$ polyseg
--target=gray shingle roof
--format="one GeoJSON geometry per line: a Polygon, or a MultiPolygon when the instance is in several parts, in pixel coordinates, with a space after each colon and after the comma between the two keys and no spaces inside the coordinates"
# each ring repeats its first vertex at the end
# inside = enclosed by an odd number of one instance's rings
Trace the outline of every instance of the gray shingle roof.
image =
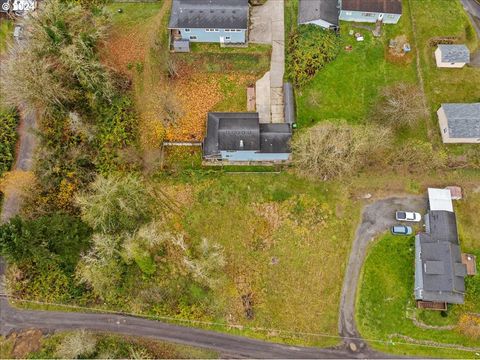
{"type": "Polygon", "coordinates": [[[470,63],[470,51],[466,45],[445,45],[441,44],[437,46],[440,50],[441,56],[441,61],[447,63],[470,63]]]}
{"type": "Polygon", "coordinates": [[[339,18],[340,8],[338,0],[300,0],[298,14],[298,23],[301,24],[307,23],[316,20],[323,20],[331,24],[338,26],[339,22],[339,18]]]}
{"type": "Polygon", "coordinates": [[[417,299],[427,301],[432,301],[452,303],[464,303],[466,269],[461,260],[461,251],[459,245],[455,214],[447,211],[430,211],[425,218],[427,225],[427,232],[418,234],[416,238],[415,294],[417,299]]]}
{"type": "Polygon", "coordinates": [[[463,104],[450,103],[446,104],[441,104],[446,116],[448,125],[450,138],[480,138],[480,103],[463,104]]]}
{"type": "Polygon", "coordinates": [[[234,29],[248,29],[248,17],[249,11],[248,0],[173,0],[169,28],[203,28],[234,29]]]}
{"type": "Polygon", "coordinates": [[[205,157],[218,157],[221,151],[257,151],[261,153],[290,153],[289,143],[291,138],[291,130],[290,125],[285,123],[273,124],[260,124],[258,113],[245,112],[235,113],[236,112],[226,113],[212,112],[208,114],[207,123],[207,132],[203,144],[203,153],[205,157]]]}

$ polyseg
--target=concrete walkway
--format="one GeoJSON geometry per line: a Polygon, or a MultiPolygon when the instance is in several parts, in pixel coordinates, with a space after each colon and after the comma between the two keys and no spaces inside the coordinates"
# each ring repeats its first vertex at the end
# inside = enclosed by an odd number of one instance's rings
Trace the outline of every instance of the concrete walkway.
{"type": "Polygon", "coordinates": [[[252,21],[249,43],[272,44],[272,49],[270,71],[256,83],[256,106],[262,123],[284,123],[284,115],[283,80],[285,69],[285,46],[284,23],[284,0],[268,0],[264,5],[253,7],[251,19],[252,21]]]}

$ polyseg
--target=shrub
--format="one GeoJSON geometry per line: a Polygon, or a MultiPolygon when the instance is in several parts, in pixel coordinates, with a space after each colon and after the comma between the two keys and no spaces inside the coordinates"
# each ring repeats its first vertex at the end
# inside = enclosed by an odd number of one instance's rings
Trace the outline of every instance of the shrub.
{"type": "Polygon", "coordinates": [[[94,335],[83,330],[73,332],[66,335],[58,346],[56,353],[56,356],[60,358],[67,359],[86,358],[90,355],[92,355],[96,348],[97,343],[97,339],[94,335]]]}
{"type": "Polygon", "coordinates": [[[346,124],[335,124],[326,122],[319,124],[295,136],[293,140],[292,145],[294,163],[302,175],[323,180],[338,178],[350,175],[373,163],[380,161],[388,148],[392,136],[388,130],[369,126],[354,126],[346,124]]]}
{"type": "Polygon", "coordinates": [[[28,263],[35,262],[39,264],[54,261],[58,263],[62,268],[68,272],[72,272],[78,261],[81,252],[87,248],[89,244],[91,233],[91,229],[79,219],[71,216],[59,214],[42,217],[35,220],[23,220],[18,217],[13,218],[9,223],[0,226],[0,252],[10,261],[14,263],[28,263]]]}
{"type": "Polygon", "coordinates": [[[317,26],[313,25],[301,25],[291,36],[288,43],[288,50],[286,60],[286,74],[295,84],[302,85],[315,75],[323,67],[337,56],[339,49],[339,40],[335,33],[330,31],[324,30],[317,26]]]}
{"type": "Polygon", "coordinates": [[[151,197],[148,193],[144,184],[138,176],[131,174],[126,175],[111,175],[107,177],[99,176],[96,179],[90,186],[90,191],[80,194],[77,198],[77,202],[81,209],[82,215],[82,219],[95,230],[106,233],[119,233],[123,231],[133,231],[149,220],[152,213],[152,202],[151,197]]]}
{"type": "Polygon", "coordinates": [[[11,167],[14,160],[14,154],[17,137],[16,129],[18,121],[17,113],[13,110],[0,110],[0,125],[1,123],[0,132],[0,178],[4,172],[9,171],[11,167]]]}
{"type": "Polygon", "coordinates": [[[424,95],[421,90],[417,85],[401,83],[395,85],[389,86],[383,89],[381,93],[381,98],[377,106],[373,115],[373,119],[382,124],[386,124],[394,128],[406,126],[414,126],[419,120],[424,119],[427,115],[423,100],[424,95]]]}
{"type": "Polygon", "coordinates": [[[431,170],[443,169],[447,165],[448,157],[445,151],[436,151],[431,143],[418,140],[408,140],[403,145],[393,148],[389,156],[389,164],[394,168],[406,170],[412,173],[420,173],[431,170]]]}

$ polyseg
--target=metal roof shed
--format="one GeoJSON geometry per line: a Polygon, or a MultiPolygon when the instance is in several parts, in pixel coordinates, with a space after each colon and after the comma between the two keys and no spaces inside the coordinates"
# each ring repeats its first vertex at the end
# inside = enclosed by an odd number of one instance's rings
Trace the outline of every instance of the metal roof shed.
{"type": "Polygon", "coordinates": [[[446,211],[453,212],[453,206],[450,189],[443,189],[429,188],[428,190],[429,206],[431,211],[446,211]]]}

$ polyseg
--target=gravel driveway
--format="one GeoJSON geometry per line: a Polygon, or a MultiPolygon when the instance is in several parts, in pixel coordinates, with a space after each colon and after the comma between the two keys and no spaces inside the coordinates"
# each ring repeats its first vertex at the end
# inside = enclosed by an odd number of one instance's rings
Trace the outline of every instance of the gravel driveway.
{"type": "Polygon", "coordinates": [[[339,333],[344,339],[345,344],[350,347],[358,350],[365,349],[366,345],[361,339],[355,323],[355,304],[358,285],[359,277],[366,255],[369,243],[381,234],[388,230],[394,224],[398,223],[395,219],[394,214],[396,210],[416,211],[422,214],[426,212],[427,202],[426,198],[418,196],[408,196],[406,197],[395,197],[376,201],[364,207],[361,222],[357,229],[349,259],[343,285],[341,296],[339,319],[339,333]]]}

